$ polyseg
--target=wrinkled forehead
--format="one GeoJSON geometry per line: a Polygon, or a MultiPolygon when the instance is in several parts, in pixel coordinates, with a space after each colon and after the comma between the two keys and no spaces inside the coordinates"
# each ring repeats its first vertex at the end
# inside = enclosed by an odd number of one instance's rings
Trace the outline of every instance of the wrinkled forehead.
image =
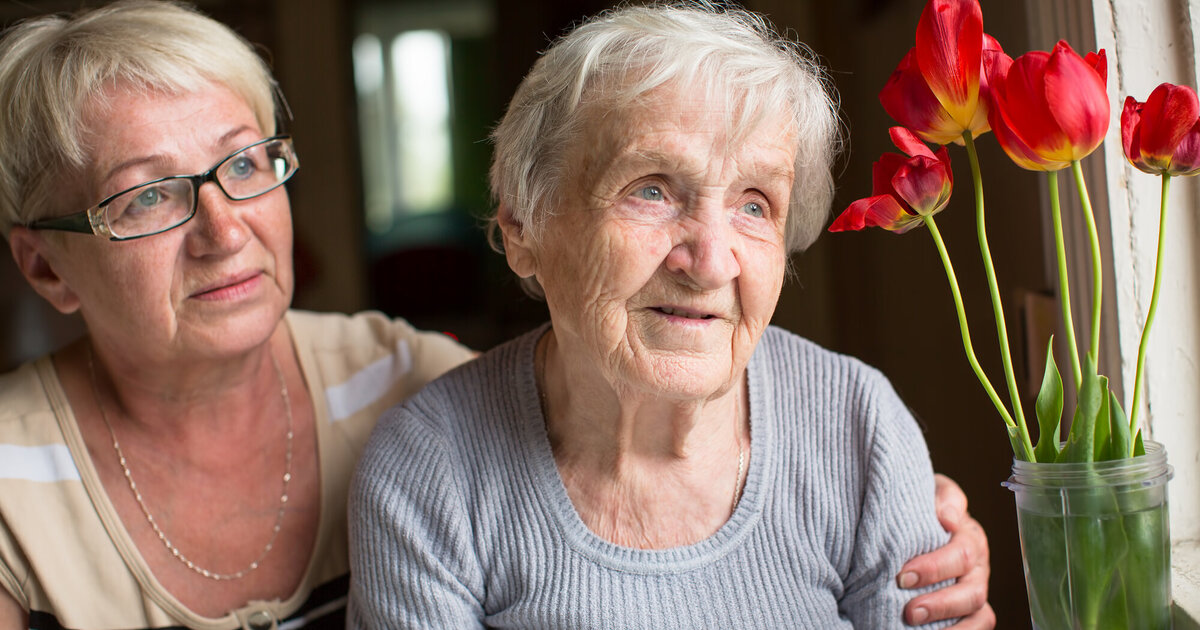
{"type": "Polygon", "coordinates": [[[595,92],[586,95],[581,107],[583,124],[576,136],[572,153],[593,164],[637,148],[639,144],[653,138],[653,144],[669,147],[671,134],[694,136],[701,135],[716,151],[728,154],[751,148],[780,149],[781,169],[791,170],[796,148],[795,120],[790,111],[776,106],[766,100],[753,98],[744,92],[711,89],[711,86],[693,86],[671,83],[629,96],[610,96],[595,92]]]}

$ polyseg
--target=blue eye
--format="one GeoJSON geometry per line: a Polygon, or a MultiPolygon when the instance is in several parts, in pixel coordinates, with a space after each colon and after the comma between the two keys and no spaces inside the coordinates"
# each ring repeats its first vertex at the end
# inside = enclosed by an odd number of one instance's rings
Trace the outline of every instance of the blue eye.
{"type": "Polygon", "coordinates": [[[759,203],[751,202],[741,206],[741,211],[751,216],[760,218],[764,216],[764,208],[759,203]]]}
{"type": "Polygon", "coordinates": [[[141,216],[147,213],[156,212],[166,204],[172,203],[173,194],[161,185],[149,185],[130,192],[112,201],[106,208],[108,219],[114,221],[128,218],[134,216],[141,216]]]}
{"type": "Polygon", "coordinates": [[[657,186],[652,185],[641,188],[634,194],[640,198],[648,201],[659,202],[664,201],[664,195],[662,189],[657,186]]]}
{"type": "Polygon", "coordinates": [[[129,207],[146,208],[152,207],[161,202],[163,196],[161,190],[157,188],[147,188],[138,194],[131,202],[129,207]]]}
{"type": "Polygon", "coordinates": [[[230,161],[226,170],[228,174],[236,178],[243,179],[250,177],[257,170],[255,164],[249,157],[243,156],[239,156],[230,161]]]}

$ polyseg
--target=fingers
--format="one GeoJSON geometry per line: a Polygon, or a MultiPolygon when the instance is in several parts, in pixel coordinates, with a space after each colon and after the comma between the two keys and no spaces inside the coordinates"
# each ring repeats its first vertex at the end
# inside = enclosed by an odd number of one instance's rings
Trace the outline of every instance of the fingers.
{"type": "Polygon", "coordinates": [[[975,568],[953,585],[916,597],[905,606],[904,615],[906,623],[916,625],[944,619],[963,618],[953,627],[962,630],[980,628],[989,629],[995,627],[995,615],[987,601],[987,586],[989,571],[985,568],[975,568]]]}
{"type": "Polygon", "coordinates": [[[968,515],[963,518],[947,544],[935,550],[912,559],[903,566],[897,580],[901,588],[917,588],[949,580],[959,579],[976,569],[982,569],[986,574],[990,573],[990,554],[986,536],[980,524],[968,515]]]}
{"type": "Polygon", "coordinates": [[[959,485],[950,478],[939,473],[935,477],[935,506],[938,517],[942,525],[948,532],[953,533],[967,512],[967,497],[959,485]]]}
{"type": "Polygon", "coordinates": [[[904,611],[905,622],[914,625],[945,619],[961,618],[952,628],[960,630],[990,630],[995,627],[995,615],[987,600],[990,571],[990,554],[986,535],[980,524],[967,513],[967,497],[953,480],[940,474],[935,476],[935,501],[939,520],[951,537],[948,543],[940,548],[911,560],[903,566],[897,580],[901,588],[918,588],[943,582],[954,582],[949,586],[916,597],[907,604],[904,611]]]}
{"type": "Polygon", "coordinates": [[[971,615],[961,619],[956,623],[948,628],[948,630],[993,630],[996,626],[996,618],[993,610],[990,605],[985,604],[983,608],[971,615]]]}

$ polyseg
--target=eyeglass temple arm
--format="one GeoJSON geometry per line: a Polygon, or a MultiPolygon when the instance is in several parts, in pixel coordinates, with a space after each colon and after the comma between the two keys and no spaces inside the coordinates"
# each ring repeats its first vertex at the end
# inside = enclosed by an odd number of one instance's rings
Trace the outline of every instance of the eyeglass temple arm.
{"type": "Polygon", "coordinates": [[[43,219],[32,222],[27,227],[31,229],[42,229],[66,231],[90,234],[95,234],[93,229],[87,211],[60,217],[43,219]]]}

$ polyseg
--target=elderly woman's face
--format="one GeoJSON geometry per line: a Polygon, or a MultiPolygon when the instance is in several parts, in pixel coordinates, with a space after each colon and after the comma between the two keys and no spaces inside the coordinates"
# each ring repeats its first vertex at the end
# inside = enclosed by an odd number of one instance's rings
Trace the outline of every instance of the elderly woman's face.
{"type": "MultiPolygon", "coordinates": [[[[224,196],[214,183],[200,187],[197,213],[190,222],[164,233],[126,242],[111,242],[99,237],[70,234],[56,235],[58,245],[50,248],[53,266],[73,295],[97,344],[115,344],[125,355],[151,361],[172,356],[223,356],[253,347],[269,337],[289,303],[292,295],[291,224],[287,195],[282,187],[255,199],[235,202],[224,196]]],[[[110,90],[107,105],[88,108],[85,118],[90,159],[73,198],[82,207],[62,210],[76,211],[120,191],[160,177],[204,172],[230,153],[265,137],[247,103],[227,88],[215,84],[196,93],[178,94],[110,90]]]]}
{"type": "Polygon", "coordinates": [[[610,383],[683,399],[706,398],[723,393],[737,383],[775,307],[784,277],[786,260],[784,232],[793,172],[795,141],[789,120],[771,117],[741,136],[726,138],[726,123],[734,114],[699,97],[671,92],[634,109],[600,116],[573,153],[562,206],[549,221],[537,255],[537,276],[545,291],[557,338],[568,360],[578,359],[601,371],[610,383]]]}

